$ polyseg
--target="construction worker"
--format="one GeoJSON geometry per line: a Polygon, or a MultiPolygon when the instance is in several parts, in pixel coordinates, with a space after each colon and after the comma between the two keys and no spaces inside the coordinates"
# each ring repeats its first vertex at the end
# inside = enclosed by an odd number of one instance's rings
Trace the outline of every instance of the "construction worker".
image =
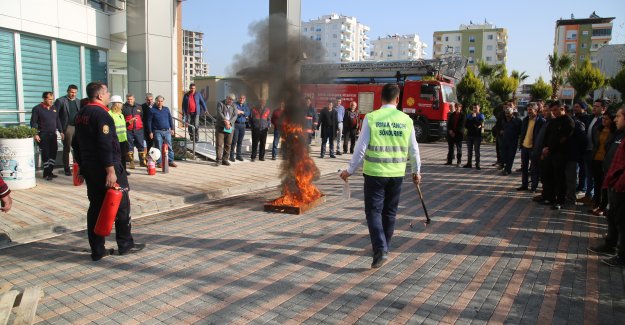
{"type": "Polygon", "coordinates": [[[411,118],[396,108],[399,102],[400,87],[396,84],[386,84],[381,91],[382,108],[367,114],[363,122],[361,131],[354,153],[347,169],[339,175],[345,181],[354,173],[363,160],[365,212],[373,250],[373,257],[372,268],[378,268],[386,262],[394,229],[395,219],[401,191],[401,186],[405,173],[406,165],[409,156],[412,172],[412,181],[417,185],[421,182],[419,150],[411,118]]]}

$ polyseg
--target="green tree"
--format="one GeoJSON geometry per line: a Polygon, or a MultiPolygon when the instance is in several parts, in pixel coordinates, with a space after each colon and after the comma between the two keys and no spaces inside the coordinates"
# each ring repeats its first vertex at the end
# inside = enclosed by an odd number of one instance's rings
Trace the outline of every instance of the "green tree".
{"type": "Polygon", "coordinates": [[[584,99],[593,91],[600,88],[604,85],[606,79],[604,74],[596,67],[593,67],[588,58],[582,64],[574,68],[569,72],[568,81],[575,90],[575,99],[584,99]]]}
{"type": "Polygon", "coordinates": [[[503,68],[498,77],[497,77],[491,81],[489,88],[493,95],[497,96],[500,102],[505,102],[509,100],[511,96],[516,90],[519,84],[519,80],[513,77],[507,75],[507,69],[503,68]]]}
{"type": "Polygon", "coordinates": [[[616,90],[621,93],[621,99],[625,101],[625,66],[623,66],[621,70],[616,74],[614,78],[610,79],[610,86],[616,90]]]}
{"type": "MultiPolygon", "coordinates": [[[[511,77],[517,80],[517,86],[523,84],[524,81],[528,78],[529,78],[529,74],[528,76],[525,71],[521,72],[517,71],[518,70],[513,70],[511,73],[510,77],[511,77]]],[[[512,99],[516,104],[516,89],[514,90],[512,94],[512,99]]]]}
{"type": "Polygon", "coordinates": [[[553,54],[548,56],[549,68],[552,74],[551,79],[552,94],[551,98],[554,100],[558,100],[558,93],[565,80],[570,69],[573,63],[572,58],[567,55],[558,55],[557,51],[554,50],[553,54]]]}
{"type": "Polygon", "coordinates": [[[543,80],[542,76],[531,86],[530,91],[530,95],[532,99],[532,100],[536,100],[541,99],[545,101],[552,96],[552,87],[543,80]]]}
{"type": "Polygon", "coordinates": [[[503,65],[489,65],[484,61],[480,60],[477,64],[477,69],[478,75],[482,81],[485,88],[488,88],[491,81],[494,78],[499,74],[504,67],[503,65]]]}
{"type": "Polygon", "coordinates": [[[457,91],[458,99],[466,110],[470,109],[471,105],[475,103],[479,104],[481,108],[481,112],[488,118],[492,115],[492,111],[490,108],[490,104],[487,98],[486,90],[482,81],[476,77],[472,70],[468,69],[466,74],[457,86],[457,91]]]}

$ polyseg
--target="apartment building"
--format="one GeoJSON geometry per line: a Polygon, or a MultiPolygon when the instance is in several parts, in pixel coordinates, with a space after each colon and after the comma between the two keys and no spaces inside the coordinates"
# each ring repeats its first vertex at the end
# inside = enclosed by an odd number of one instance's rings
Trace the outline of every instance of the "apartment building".
{"type": "Polygon", "coordinates": [[[425,51],[427,44],[421,41],[419,35],[415,34],[401,35],[396,34],[394,35],[388,35],[385,37],[380,37],[376,40],[371,41],[372,50],[370,56],[370,60],[383,61],[406,60],[413,60],[424,59],[426,54],[425,51]]]}
{"type": "Polygon", "coordinates": [[[345,16],[333,13],[307,22],[302,22],[301,27],[302,35],[312,40],[319,42],[319,47],[325,49],[325,55],[311,59],[327,62],[345,62],[360,61],[368,59],[369,55],[369,46],[367,33],[371,28],[357,21],[356,17],[345,16]]]}
{"type": "Polygon", "coordinates": [[[208,65],[204,60],[203,37],[203,33],[187,30],[183,30],[183,86],[185,90],[188,90],[190,85],[195,77],[208,76],[208,65]]]}
{"type": "Polygon", "coordinates": [[[612,34],[613,21],[616,17],[600,18],[594,11],[588,18],[576,19],[572,14],[570,19],[561,19],[556,21],[554,49],[560,54],[565,53],[573,57],[576,65],[588,58],[594,64],[598,63],[596,55],[599,49],[610,42],[612,34]]]}
{"type": "Polygon", "coordinates": [[[458,30],[440,31],[433,32],[433,58],[441,58],[447,55],[461,55],[469,59],[469,65],[475,65],[481,60],[491,65],[500,64],[505,64],[507,57],[507,47],[508,37],[506,28],[498,28],[493,24],[486,22],[483,24],[475,24],[471,21],[468,25],[462,24],[458,30]]]}

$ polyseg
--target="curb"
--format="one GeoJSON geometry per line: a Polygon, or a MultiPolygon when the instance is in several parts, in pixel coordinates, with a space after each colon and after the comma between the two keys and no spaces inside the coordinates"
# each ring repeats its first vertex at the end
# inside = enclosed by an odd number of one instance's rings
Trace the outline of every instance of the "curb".
{"type": "MultiPolygon", "coordinates": [[[[278,188],[281,183],[280,179],[267,182],[233,186],[232,187],[181,196],[142,204],[132,205],[133,214],[132,219],[136,220],[156,213],[174,210],[190,205],[237,196],[261,190],[278,188]]],[[[44,239],[71,232],[86,230],[86,211],[80,211],[81,216],[52,224],[40,224],[18,229],[12,231],[0,233],[0,249],[44,239]]]]}

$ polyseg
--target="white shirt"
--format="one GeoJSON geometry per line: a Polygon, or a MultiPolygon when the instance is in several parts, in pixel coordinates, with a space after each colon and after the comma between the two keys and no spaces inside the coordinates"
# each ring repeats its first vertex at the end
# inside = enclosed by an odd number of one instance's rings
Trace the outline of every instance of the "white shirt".
{"type": "MultiPolygon", "coordinates": [[[[355,145],[355,150],[347,169],[348,172],[351,176],[362,163],[370,140],[370,128],[368,124],[367,116],[365,116],[359,137],[355,145]]],[[[413,128],[410,135],[409,152],[410,163],[412,171],[412,173],[419,174],[421,165],[419,150],[415,133],[413,128]]],[[[379,109],[396,109],[395,105],[386,104],[379,109]]]]}

